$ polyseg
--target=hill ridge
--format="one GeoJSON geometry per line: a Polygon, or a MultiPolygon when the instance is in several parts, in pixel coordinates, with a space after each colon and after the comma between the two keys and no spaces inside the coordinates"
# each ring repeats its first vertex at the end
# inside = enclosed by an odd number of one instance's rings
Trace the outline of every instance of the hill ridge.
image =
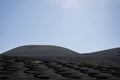
{"type": "Polygon", "coordinates": [[[10,50],[2,54],[5,54],[3,55],[17,56],[71,56],[78,55],[80,54],[76,52],[66,48],[52,45],[23,45],[25,46],[20,46],[10,50]]]}

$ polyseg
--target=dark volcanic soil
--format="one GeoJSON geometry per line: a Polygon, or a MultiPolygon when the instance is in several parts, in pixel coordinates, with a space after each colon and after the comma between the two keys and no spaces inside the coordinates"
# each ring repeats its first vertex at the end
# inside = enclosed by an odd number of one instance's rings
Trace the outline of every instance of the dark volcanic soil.
{"type": "Polygon", "coordinates": [[[80,55],[78,53],[66,48],[56,46],[46,45],[27,45],[29,46],[24,46],[18,47],[4,53],[5,55],[16,56],[22,56],[33,57],[37,57],[40,56],[38,57],[45,56],[64,56],[62,57],[67,56],[75,56],[80,55]]]}
{"type": "Polygon", "coordinates": [[[93,53],[85,54],[79,54],[71,50],[65,48],[54,46],[37,46],[33,45],[35,46],[24,46],[13,49],[7,52],[0,55],[0,80],[42,80],[120,80],[120,49],[118,48],[107,50],[97,52],[93,53]]]}

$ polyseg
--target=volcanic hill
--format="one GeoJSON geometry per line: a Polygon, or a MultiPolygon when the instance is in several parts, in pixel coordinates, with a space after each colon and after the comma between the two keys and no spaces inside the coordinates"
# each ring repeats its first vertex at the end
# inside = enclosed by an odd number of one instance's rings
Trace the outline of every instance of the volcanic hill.
{"type": "Polygon", "coordinates": [[[120,48],[117,48],[106,50],[90,53],[80,54],[69,49],[57,46],[47,45],[28,45],[26,46],[21,46],[8,51],[2,54],[0,54],[0,80],[120,80],[120,48]]]}
{"type": "Polygon", "coordinates": [[[21,46],[8,51],[4,53],[4,55],[15,56],[23,56],[34,57],[38,56],[36,57],[49,56],[64,56],[62,57],[69,56],[77,56],[80,54],[69,49],[61,47],[49,45],[27,45],[25,46],[21,46]]]}
{"type": "Polygon", "coordinates": [[[66,48],[57,46],[49,45],[24,45],[26,46],[21,46],[8,51],[2,54],[4,55],[14,57],[38,57],[43,58],[47,57],[45,58],[52,57],[50,58],[57,57],[62,57],[60,58],[67,57],[63,59],[66,60],[68,59],[68,61],[71,60],[76,61],[89,62],[93,62],[98,64],[99,65],[106,65],[104,66],[108,65],[111,66],[109,65],[116,66],[120,66],[120,48],[117,48],[105,50],[96,52],[90,53],[81,54],[66,48]]]}

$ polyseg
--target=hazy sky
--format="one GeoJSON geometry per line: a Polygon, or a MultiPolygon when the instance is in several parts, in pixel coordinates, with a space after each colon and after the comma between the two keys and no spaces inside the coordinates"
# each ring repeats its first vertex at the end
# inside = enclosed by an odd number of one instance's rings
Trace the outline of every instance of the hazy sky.
{"type": "Polygon", "coordinates": [[[120,0],[0,0],[0,53],[4,52],[10,49],[14,48],[18,46],[35,44],[40,45],[53,45],[62,46],[73,50],[81,53],[92,52],[111,48],[120,47],[120,0]]]}

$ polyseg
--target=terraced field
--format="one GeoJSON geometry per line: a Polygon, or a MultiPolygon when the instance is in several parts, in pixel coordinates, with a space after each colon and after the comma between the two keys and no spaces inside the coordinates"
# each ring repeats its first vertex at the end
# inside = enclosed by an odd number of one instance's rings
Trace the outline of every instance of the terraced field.
{"type": "Polygon", "coordinates": [[[15,57],[5,57],[5,56],[0,58],[0,80],[120,80],[120,67],[104,66],[104,67],[99,65],[99,66],[95,64],[89,63],[84,62],[80,63],[74,61],[66,60],[66,58],[62,59],[54,58],[36,58],[38,59],[33,58],[29,58],[19,57],[21,58],[15,57]]]}

